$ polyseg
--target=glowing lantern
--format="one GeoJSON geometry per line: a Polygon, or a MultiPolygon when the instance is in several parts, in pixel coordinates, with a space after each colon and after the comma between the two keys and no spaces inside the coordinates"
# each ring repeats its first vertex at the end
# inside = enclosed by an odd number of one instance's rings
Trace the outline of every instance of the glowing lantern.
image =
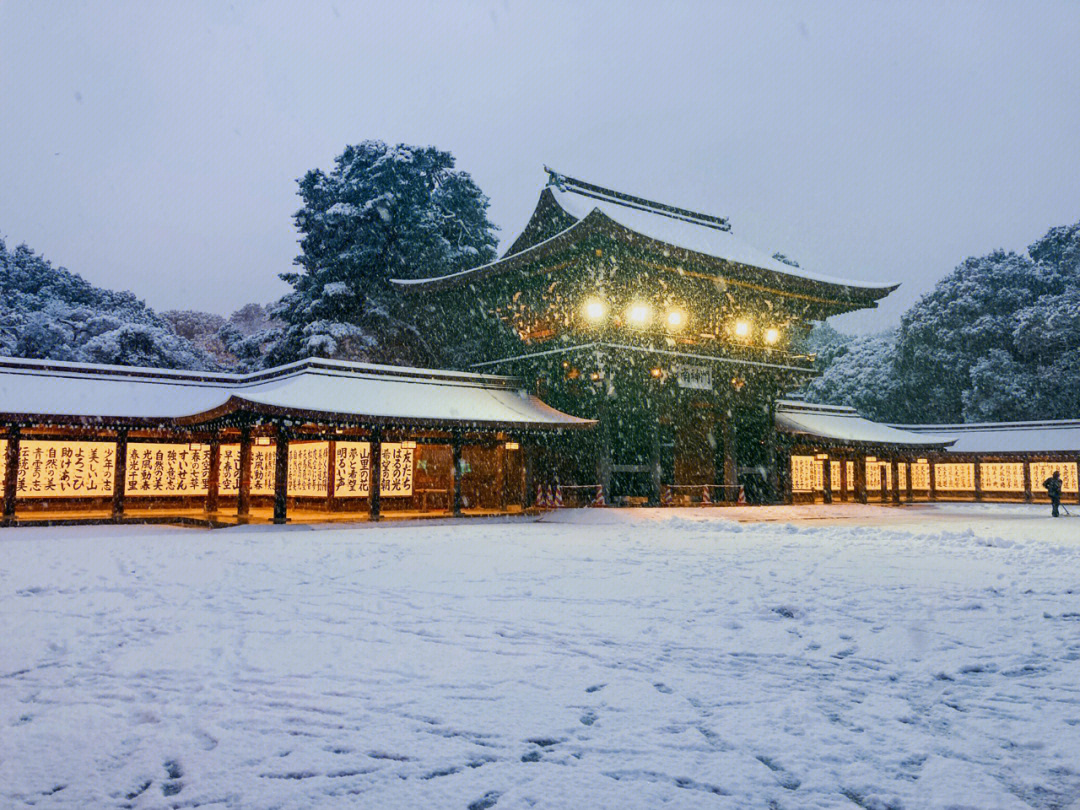
{"type": "Polygon", "coordinates": [[[684,314],[681,310],[673,309],[667,313],[667,323],[670,328],[675,329],[681,328],[684,324],[686,319],[684,314]]]}
{"type": "Polygon", "coordinates": [[[751,326],[749,321],[745,320],[739,320],[735,322],[734,333],[738,338],[745,338],[749,336],[751,331],[751,326]]]}
{"type": "Polygon", "coordinates": [[[627,316],[630,323],[636,326],[643,326],[648,322],[650,313],[648,305],[640,303],[635,303],[630,308],[627,316]]]}
{"type": "Polygon", "coordinates": [[[780,338],[780,331],[776,328],[768,328],[765,334],[765,342],[771,345],[777,343],[780,338]]]}
{"type": "Polygon", "coordinates": [[[586,303],[584,311],[588,319],[594,321],[598,321],[605,316],[607,308],[604,302],[598,299],[591,299],[586,303]]]}

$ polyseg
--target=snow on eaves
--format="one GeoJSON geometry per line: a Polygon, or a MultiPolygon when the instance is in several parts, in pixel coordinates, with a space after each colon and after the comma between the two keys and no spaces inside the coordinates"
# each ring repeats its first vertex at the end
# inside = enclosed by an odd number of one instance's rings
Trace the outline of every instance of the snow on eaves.
{"type": "Polygon", "coordinates": [[[503,256],[490,263],[443,276],[411,279],[390,279],[391,283],[403,287],[413,287],[465,277],[481,277],[495,270],[505,260],[537,251],[564,237],[584,223],[591,216],[600,216],[637,235],[674,248],[693,252],[712,258],[776,273],[793,279],[869,291],[879,291],[881,297],[899,286],[899,282],[870,282],[839,278],[812,272],[779,260],[747,244],[727,230],[723,230],[687,220],[670,217],[662,213],[627,206],[593,197],[583,196],[549,185],[547,189],[562,210],[576,221],[573,225],[511,256],[503,256]]]}
{"type": "Polygon", "coordinates": [[[919,434],[945,432],[956,436],[956,443],[948,450],[963,453],[1080,453],[1080,420],[1051,420],[1043,421],[933,425],[897,425],[896,427],[919,434]]]}
{"type": "Polygon", "coordinates": [[[778,430],[786,433],[839,442],[878,446],[887,445],[921,448],[939,447],[951,445],[956,439],[952,436],[933,433],[919,433],[884,424],[874,422],[858,415],[854,408],[843,406],[832,406],[789,401],[778,401],[776,406],[775,423],[778,430]]]}
{"type": "Polygon", "coordinates": [[[498,424],[553,428],[590,426],[592,422],[560,412],[527,393],[515,378],[483,374],[441,371],[311,358],[251,374],[202,374],[154,369],[0,358],[0,413],[61,418],[163,420],[197,416],[225,408],[249,405],[278,413],[299,412],[334,416],[437,423],[498,424]]]}

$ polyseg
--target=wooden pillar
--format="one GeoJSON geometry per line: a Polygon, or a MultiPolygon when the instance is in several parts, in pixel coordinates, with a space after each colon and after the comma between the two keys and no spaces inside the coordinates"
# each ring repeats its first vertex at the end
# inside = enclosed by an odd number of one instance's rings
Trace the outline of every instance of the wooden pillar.
{"type": "Polygon", "coordinates": [[[735,501],[738,495],[738,474],[733,423],[733,411],[729,411],[724,414],[722,426],[722,434],[724,461],[724,500],[735,501]]]}
{"type": "MultiPolygon", "coordinates": [[[[775,421],[775,398],[770,395],[768,410],[768,423],[766,427],[766,434],[765,441],[767,481],[769,490],[768,502],[775,503],[781,501],[779,473],[777,463],[777,433],[775,421]]],[[[831,489],[829,492],[827,503],[831,503],[831,489]]]]}
{"type": "Polygon", "coordinates": [[[889,500],[889,489],[888,484],[889,470],[884,461],[883,463],[880,459],[874,463],[878,466],[879,471],[880,503],[887,503],[889,500]]]}
{"type": "Polygon", "coordinates": [[[791,471],[791,453],[789,447],[785,446],[780,448],[778,456],[778,471],[781,473],[779,477],[783,501],[786,504],[793,504],[793,489],[791,471]]]}
{"type": "Polygon", "coordinates": [[[205,503],[205,510],[209,516],[215,514],[219,511],[220,481],[220,431],[215,431],[210,440],[209,447],[209,469],[207,483],[207,491],[205,503]]]}
{"type": "Polygon", "coordinates": [[[649,458],[650,488],[648,506],[659,506],[661,502],[662,472],[661,463],[660,430],[659,421],[654,414],[650,424],[650,445],[649,458]]]}
{"type": "Polygon", "coordinates": [[[239,455],[239,473],[237,503],[238,522],[243,522],[250,516],[252,465],[252,444],[251,429],[248,425],[240,428],[239,455]]]}
{"type": "Polygon", "coordinates": [[[936,488],[936,466],[934,457],[928,456],[928,501],[936,501],[937,497],[936,488]]]}
{"type": "Polygon", "coordinates": [[[381,520],[381,507],[382,437],[381,427],[376,426],[371,429],[370,438],[370,451],[369,466],[370,470],[369,483],[369,518],[373,523],[381,520]]]}
{"type": "Polygon", "coordinates": [[[855,500],[860,503],[864,504],[868,502],[866,470],[866,455],[859,451],[854,460],[855,487],[855,500]]]}
{"type": "Polygon", "coordinates": [[[1033,492],[1030,462],[1026,457],[1023,462],[1023,474],[1024,500],[1029,503],[1033,502],[1033,492]]]}
{"type": "MultiPolygon", "coordinates": [[[[535,505],[534,501],[537,488],[537,483],[535,479],[536,457],[539,448],[534,444],[530,444],[528,447],[523,448],[523,474],[524,484],[523,503],[527,506],[531,504],[535,505]]],[[[537,434],[537,440],[540,434],[537,434]]]]}
{"type": "Polygon", "coordinates": [[[826,454],[826,458],[822,461],[823,467],[823,503],[828,504],[833,504],[831,464],[831,458],[826,454]]]}
{"type": "Polygon", "coordinates": [[[840,501],[845,502],[849,499],[850,491],[849,493],[851,483],[848,479],[848,455],[845,453],[840,455],[839,465],[840,471],[840,501]]]}
{"type": "Polygon", "coordinates": [[[273,523],[278,524],[287,523],[288,474],[289,468],[289,435],[287,429],[280,423],[277,428],[275,456],[273,523]]]}
{"type": "Polygon", "coordinates": [[[496,492],[498,496],[497,502],[500,510],[505,512],[507,507],[506,474],[506,469],[507,451],[505,445],[505,440],[498,442],[496,449],[496,492]]]}
{"type": "Polygon", "coordinates": [[[973,457],[972,461],[974,474],[974,499],[977,501],[983,501],[983,496],[981,465],[981,461],[980,457],[973,457]]]}
{"type": "Polygon", "coordinates": [[[894,455],[891,460],[892,492],[892,502],[895,506],[900,504],[899,473],[899,459],[894,455]]]}
{"type": "Polygon", "coordinates": [[[462,499],[461,495],[462,481],[462,451],[463,439],[462,432],[456,428],[452,433],[453,490],[452,510],[453,516],[460,516],[462,512],[462,499]]]}
{"type": "Polygon", "coordinates": [[[21,435],[21,429],[14,425],[10,427],[7,439],[6,455],[4,461],[5,468],[3,510],[2,519],[0,519],[0,525],[13,525],[15,520],[17,501],[18,473],[21,435]]]}
{"type": "Polygon", "coordinates": [[[909,457],[906,462],[907,466],[906,485],[906,493],[905,497],[907,502],[911,504],[914,500],[913,481],[913,468],[914,464],[911,458],[909,457]]]}
{"type": "Polygon", "coordinates": [[[612,469],[611,418],[606,389],[601,389],[598,413],[598,424],[596,430],[596,442],[597,454],[596,463],[597,481],[603,487],[606,497],[610,497],[610,492],[612,469]]]}
{"type": "Polygon", "coordinates": [[[123,519],[125,511],[128,450],[128,430],[121,428],[117,432],[114,460],[112,507],[112,519],[118,522],[123,519]]]}

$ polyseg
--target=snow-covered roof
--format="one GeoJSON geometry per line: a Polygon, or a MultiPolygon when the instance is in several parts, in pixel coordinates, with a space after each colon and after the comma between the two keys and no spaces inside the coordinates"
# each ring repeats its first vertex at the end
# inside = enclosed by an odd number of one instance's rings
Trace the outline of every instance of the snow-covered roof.
{"type": "Polygon", "coordinates": [[[943,432],[956,436],[956,443],[948,450],[963,453],[1080,453],[1080,420],[1057,420],[1049,421],[952,424],[944,425],[903,425],[898,427],[921,434],[943,432]]]}
{"type": "Polygon", "coordinates": [[[509,268],[508,262],[566,242],[571,233],[589,231],[589,225],[603,222],[625,231],[632,237],[655,242],[660,250],[683,250],[707,259],[767,272],[776,281],[829,285],[838,295],[866,297],[872,301],[883,297],[898,286],[898,282],[869,282],[838,278],[806,270],[778,260],[734,237],[726,220],[627,195],[560,175],[549,170],[552,181],[542,194],[539,212],[543,207],[546,194],[573,223],[557,233],[488,264],[442,277],[418,279],[393,279],[393,283],[406,288],[439,289],[482,278],[509,268]]]}
{"type": "Polygon", "coordinates": [[[573,185],[551,185],[551,190],[558,205],[575,219],[582,220],[596,209],[627,229],[653,240],[708,256],[808,280],[853,287],[887,290],[893,290],[899,284],[893,282],[877,283],[843,279],[812,272],[780,261],[736,237],[729,228],[720,226],[699,215],[687,217],[655,208],[631,204],[615,197],[600,194],[585,196],[573,185]]]}
{"type": "Polygon", "coordinates": [[[190,423],[240,409],[276,415],[295,414],[362,421],[539,428],[587,427],[594,423],[558,411],[528,393],[516,378],[482,374],[422,369],[318,359],[309,359],[251,374],[195,372],[7,358],[0,358],[0,412],[9,422],[27,416],[88,421],[132,420],[137,422],[180,420],[190,423]]]}
{"type": "Polygon", "coordinates": [[[777,429],[783,432],[850,444],[881,446],[900,446],[916,448],[931,448],[951,445],[956,439],[952,436],[934,433],[919,433],[871,421],[859,416],[854,408],[782,400],[776,403],[775,422],[777,429]]]}

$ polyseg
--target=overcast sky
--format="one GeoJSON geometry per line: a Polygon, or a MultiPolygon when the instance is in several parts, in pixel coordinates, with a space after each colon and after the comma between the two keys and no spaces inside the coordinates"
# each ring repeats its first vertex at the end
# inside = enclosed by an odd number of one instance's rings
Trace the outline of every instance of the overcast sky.
{"type": "Polygon", "coordinates": [[[11,247],[21,242],[98,285],[132,290],[157,309],[193,308],[226,313],[247,302],[273,300],[286,288],[277,278],[296,256],[296,180],[309,168],[330,166],[345,144],[370,139],[434,145],[451,151],[492,200],[490,214],[506,247],[526,221],[545,180],[542,165],[636,194],[729,217],[739,237],[770,252],[780,250],[816,271],[848,278],[904,283],[878,311],[836,319],[837,327],[864,332],[893,324],[912,301],[965,257],[1001,247],[1022,250],[1051,226],[1080,221],[1080,3],[760,3],[501,2],[89,3],[0,0],[0,234],[11,247]]]}

